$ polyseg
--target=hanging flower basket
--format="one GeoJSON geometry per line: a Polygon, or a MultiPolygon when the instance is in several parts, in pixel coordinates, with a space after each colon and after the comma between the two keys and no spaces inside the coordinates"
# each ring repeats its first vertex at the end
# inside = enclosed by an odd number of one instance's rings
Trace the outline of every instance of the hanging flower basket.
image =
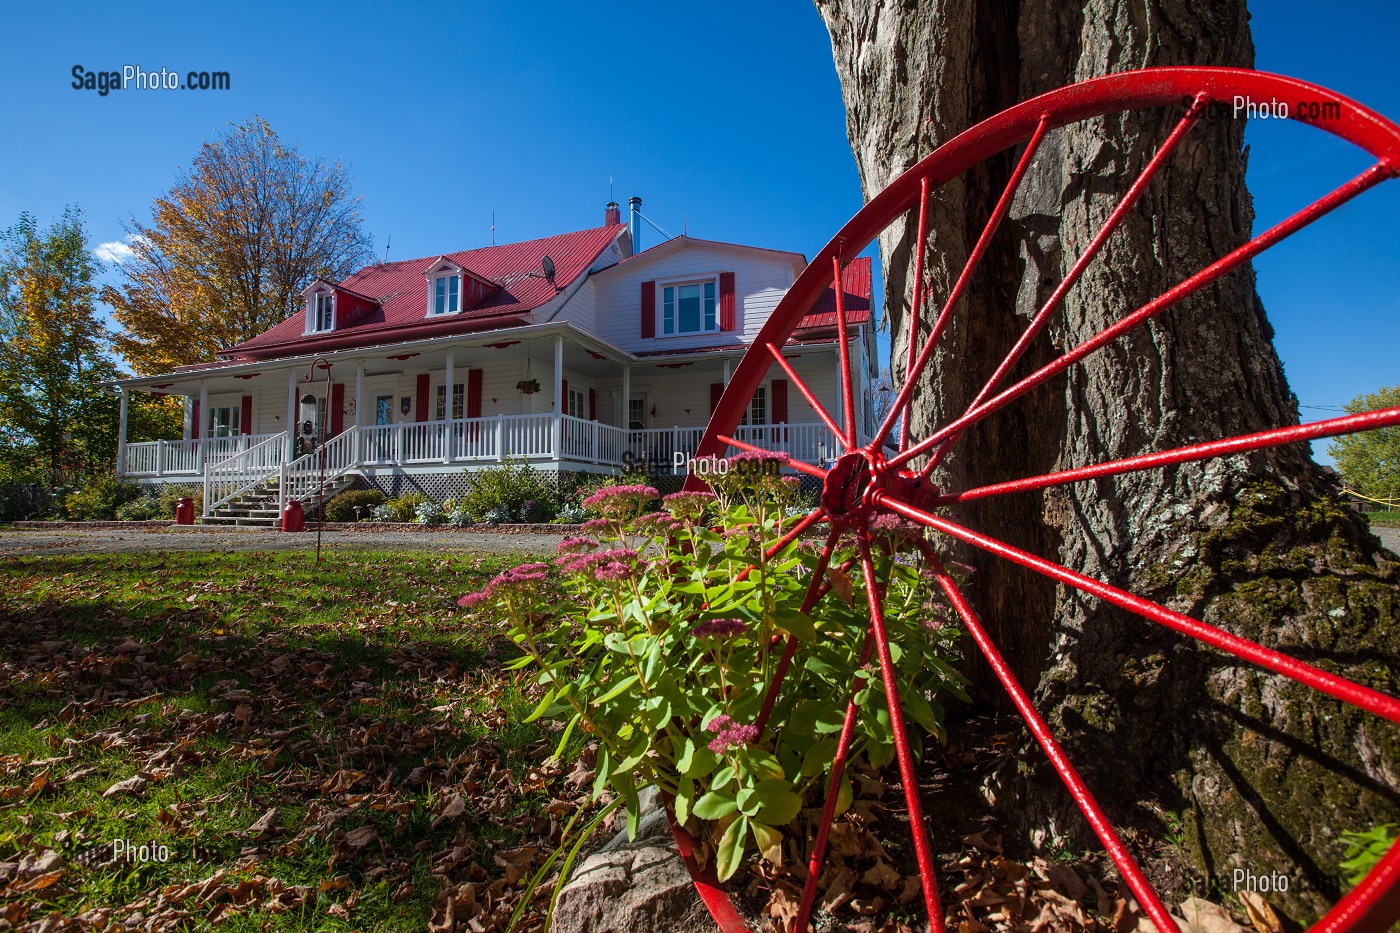
{"type": "Polygon", "coordinates": [[[516,387],[523,395],[531,395],[540,391],[541,386],[537,379],[532,378],[518,381],[516,387]]]}

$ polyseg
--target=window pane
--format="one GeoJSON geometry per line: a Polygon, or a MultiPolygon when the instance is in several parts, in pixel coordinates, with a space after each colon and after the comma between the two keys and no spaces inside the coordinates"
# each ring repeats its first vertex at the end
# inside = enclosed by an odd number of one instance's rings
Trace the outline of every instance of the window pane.
{"type": "Polygon", "coordinates": [[[443,420],[445,407],[445,386],[440,385],[436,387],[434,415],[434,420],[443,420]]]}
{"type": "Polygon", "coordinates": [[[704,330],[717,330],[716,319],[715,283],[711,281],[704,284],[704,330]]]}
{"type": "Polygon", "coordinates": [[[457,276],[450,276],[448,279],[448,296],[447,309],[449,313],[454,313],[458,310],[459,280],[457,276]]]}
{"type": "Polygon", "coordinates": [[[678,333],[694,333],[701,329],[700,285],[686,285],[678,287],[678,333]]]}
{"type": "Polygon", "coordinates": [[[452,408],[453,412],[452,417],[455,419],[460,419],[464,417],[464,387],[462,383],[455,383],[453,387],[453,403],[452,408]]]}
{"type": "Polygon", "coordinates": [[[663,333],[667,335],[675,334],[675,310],[674,306],[675,288],[668,287],[663,290],[664,299],[663,304],[663,333]]]}
{"type": "Polygon", "coordinates": [[[446,280],[442,277],[438,277],[435,281],[435,298],[434,313],[441,314],[445,312],[445,298],[446,280]]]}
{"type": "Polygon", "coordinates": [[[376,425],[385,425],[390,423],[392,402],[393,400],[391,396],[377,396],[375,403],[375,421],[376,425]]]}

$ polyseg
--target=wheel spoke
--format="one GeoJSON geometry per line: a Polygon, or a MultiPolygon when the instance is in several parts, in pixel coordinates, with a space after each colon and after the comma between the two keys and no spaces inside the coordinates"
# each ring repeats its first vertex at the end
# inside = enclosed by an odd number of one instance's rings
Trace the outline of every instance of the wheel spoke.
{"type": "MultiPolygon", "coordinates": [[[[860,678],[854,677],[849,689],[846,710],[834,757],[821,816],[808,865],[808,875],[805,881],[797,915],[793,930],[797,933],[806,933],[817,892],[817,885],[824,865],[829,832],[834,820],[835,810],[858,710],[854,698],[860,678]]],[[[871,630],[867,630],[857,671],[869,663],[874,641],[871,630]]]]}
{"type": "Polygon", "coordinates": [[[938,503],[959,503],[1011,493],[1028,491],[1101,477],[1207,459],[1248,451],[1264,449],[1365,430],[1370,430],[1400,424],[1400,406],[1306,424],[1274,429],[1233,438],[1209,442],[1010,481],[978,487],[940,497],[938,503]]]}
{"type": "Polygon", "coordinates": [[[1077,283],[1088,266],[1138,202],[1152,180],[1196,123],[1207,101],[1203,95],[1198,97],[1142,170],[1073,266],[1042,306],[1011,350],[968,407],[972,409],[982,402],[1008,371],[1023,355],[1030,342],[1043,330],[1047,319],[1061,304],[1068,291],[1077,283]]]}
{"type": "Polygon", "coordinates": [[[935,577],[974,641],[1075,801],[1158,931],[1180,932],[1154,890],[1108,820],[1105,814],[1009,667],[933,549],[925,542],[921,542],[924,553],[934,569],[935,577]]]}
{"type": "Polygon", "coordinates": [[[1342,701],[1400,724],[1400,700],[1361,685],[1169,609],[1156,603],[1080,574],[1065,567],[906,504],[882,492],[874,496],[877,504],[933,529],[1099,598],[1111,604],[1259,666],[1290,678],[1342,701]]]}
{"type": "MultiPolygon", "coordinates": [[[[924,267],[927,231],[927,211],[930,192],[930,180],[927,175],[920,178],[920,190],[918,220],[916,239],[913,297],[909,316],[906,373],[905,385],[915,381],[908,376],[916,373],[918,327],[922,310],[924,267]]],[[[889,430],[885,422],[892,423],[892,419],[899,416],[894,412],[898,405],[893,405],[872,442],[876,448],[880,447],[889,430]]],[[[909,428],[908,420],[906,416],[901,423],[899,450],[907,447],[909,428]]]]}
{"type": "Polygon", "coordinates": [[[861,535],[857,539],[871,617],[871,626],[879,658],[887,708],[907,806],[918,868],[931,929],[943,933],[942,913],[928,832],[923,817],[917,780],[913,764],[912,751],[909,746],[884,616],[881,595],[871,557],[868,541],[861,535]]]}
{"type": "Polygon", "coordinates": [[[1277,243],[1392,175],[1386,164],[1378,163],[1297,213],[1232,251],[1048,364],[962,415],[922,441],[891,458],[889,464],[897,466],[925,453],[962,432],[1033,388],[1038,387],[1079,360],[1213,282],[1277,243]]]}
{"type": "MultiPolygon", "coordinates": [[[[961,297],[1000,223],[1009,209],[1023,177],[1038,150],[1049,127],[1048,119],[1042,118],[1031,138],[991,215],[941,310],[917,360],[913,360],[913,338],[916,332],[919,292],[922,281],[922,246],[917,260],[918,276],[916,280],[915,309],[911,311],[910,348],[911,365],[907,369],[904,384],[872,443],[878,448],[891,429],[895,418],[904,414],[899,450],[907,449],[909,419],[907,410],[914,388],[928,363],[936,344],[948,322],[953,308],[961,297]]],[[[921,235],[923,226],[921,207],[921,235]]]]}
{"type": "Polygon", "coordinates": [[[856,447],[857,435],[854,414],[854,397],[850,364],[847,328],[843,297],[844,291],[843,270],[839,255],[832,258],[839,347],[838,350],[841,369],[840,389],[847,447],[849,449],[856,447]]]}
{"type": "Polygon", "coordinates": [[[828,471],[819,467],[767,448],[763,448],[720,433],[716,438],[721,442],[745,451],[757,453],[782,456],[785,464],[797,470],[819,478],[825,478],[828,471]]]}
{"type": "Polygon", "coordinates": [[[850,449],[846,436],[827,410],[820,402],[812,391],[798,375],[783,355],[781,349],[770,343],[767,348],[772,356],[812,409],[832,432],[838,444],[845,450],[850,449]]]}

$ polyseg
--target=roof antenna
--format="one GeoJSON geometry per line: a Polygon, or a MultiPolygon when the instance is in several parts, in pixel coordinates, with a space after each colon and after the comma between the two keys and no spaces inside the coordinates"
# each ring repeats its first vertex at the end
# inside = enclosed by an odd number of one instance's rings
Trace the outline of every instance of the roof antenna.
{"type": "Polygon", "coordinates": [[[386,240],[384,259],[386,265],[389,261],[389,256],[392,238],[392,234],[390,234],[386,240]]]}
{"type": "Polygon", "coordinates": [[[495,222],[495,211],[493,208],[492,212],[491,235],[491,244],[493,247],[496,245],[495,236],[496,227],[495,222]]]}
{"type": "Polygon", "coordinates": [[[613,175],[610,171],[609,176],[609,201],[610,203],[615,201],[614,190],[614,184],[613,175]]]}

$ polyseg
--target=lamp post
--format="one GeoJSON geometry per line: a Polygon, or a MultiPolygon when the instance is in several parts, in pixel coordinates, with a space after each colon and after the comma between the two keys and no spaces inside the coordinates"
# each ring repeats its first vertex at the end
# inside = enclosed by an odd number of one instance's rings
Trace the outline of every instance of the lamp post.
{"type": "Polygon", "coordinates": [[[321,555],[321,543],[324,520],[324,489],[326,462],[326,444],[327,422],[330,416],[331,394],[332,383],[331,378],[331,363],[319,355],[311,363],[304,383],[311,384],[315,377],[315,369],[318,364],[324,368],[326,374],[323,416],[319,428],[319,480],[317,490],[318,506],[317,521],[318,522],[315,564],[319,566],[321,555]]]}

